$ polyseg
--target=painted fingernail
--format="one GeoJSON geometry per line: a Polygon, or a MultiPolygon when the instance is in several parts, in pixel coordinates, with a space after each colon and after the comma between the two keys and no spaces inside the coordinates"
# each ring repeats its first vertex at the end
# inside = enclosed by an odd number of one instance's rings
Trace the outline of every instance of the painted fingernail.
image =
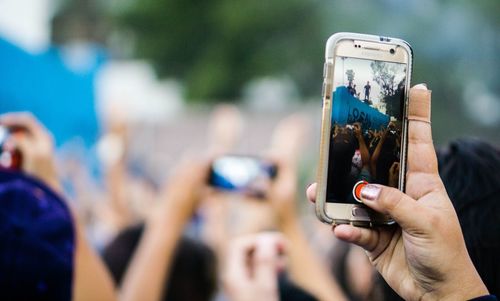
{"type": "Polygon", "coordinates": [[[374,201],[377,199],[380,193],[381,189],[380,187],[375,185],[370,184],[365,186],[361,189],[361,196],[363,200],[374,201]]]}

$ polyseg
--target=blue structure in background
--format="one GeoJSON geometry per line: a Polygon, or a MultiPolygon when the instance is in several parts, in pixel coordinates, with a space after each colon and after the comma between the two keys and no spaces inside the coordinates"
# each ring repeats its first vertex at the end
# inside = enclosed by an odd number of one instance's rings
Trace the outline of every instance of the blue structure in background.
{"type": "Polygon", "coordinates": [[[373,129],[378,131],[383,125],[384,129],[389,124],[390,120],[389,116],[380,112],[362,101],[354,97],[350,94],[345,86],[339,86],[333,94],[332,120],[332,124],[337,124],[343,126],[347,124],[352,124],[359,121],[362,125],[363,130],[373,129]]]}
{"type": "Polygon", "coordinates": [[[52,47],[39,54],[31,54],[9,42],[4,39],[0,38],[0,113],[19,111],[31,111],[53,134],[58,146],[76,136],[81,137],[87,147],[91,146],[96,140],[98,133],[98,125],[95,107],[94,79],[99,69],[105,61],[105,53],[101,50],[95,50],[96,59],[95,64],[85,71],[78,72],[70,69],[64,62],[60,49],[52,47]]]}

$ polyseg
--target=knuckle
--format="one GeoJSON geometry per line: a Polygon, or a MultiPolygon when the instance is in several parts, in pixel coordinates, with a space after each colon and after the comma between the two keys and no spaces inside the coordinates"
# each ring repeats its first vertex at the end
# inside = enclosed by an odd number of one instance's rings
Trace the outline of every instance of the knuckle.
{"type": "Polygon", "coordinates": [[[398,208],[398,207],[401,203],[405,197],[403,193],[398,190],[394,188],[384,188],[384,192],[381,199],[382,206],[389,212],[393,211],[398,208]]]}

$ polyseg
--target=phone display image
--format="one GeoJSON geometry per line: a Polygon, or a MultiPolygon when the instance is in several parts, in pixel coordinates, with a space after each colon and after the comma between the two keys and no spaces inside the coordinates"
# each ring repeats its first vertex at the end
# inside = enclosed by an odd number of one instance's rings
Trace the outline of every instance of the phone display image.
{"type": "Polygon", "coordinates": [[[277,169],[275,165],[266,161],[255,157],[230,155],[217,158],[213,163],[210,172],[209,182],[212,187],[227,191],[241,193],[252,197],[263,198],[270,187],[272,179],[276,177],[277,169]]]}
{"type": "Polygon", "coordinates": [[[406,76],[406,64],[349,57],[336,56],[334,65],[331,122],[327,181],[326,202],[345,203],[357,203],[361,201],[359,197],[360,187],[366,183],[376,183],[399,188],[399,169],[401,158],[401,145],[403,126],[403,111],[405,98],[406,76]]]}

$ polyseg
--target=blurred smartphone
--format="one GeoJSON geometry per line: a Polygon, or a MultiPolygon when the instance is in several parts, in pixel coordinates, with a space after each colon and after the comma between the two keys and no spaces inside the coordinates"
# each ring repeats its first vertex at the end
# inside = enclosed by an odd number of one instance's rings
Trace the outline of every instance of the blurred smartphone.
{"type": "Polygon", "coordinates": [[[277,174],[277,168],[275,164],[257,157],[237,155],[225,155],[215,159],[212,164],[210,169],[209,184],[213,187],[221,190],[239,193],[249,196],[259,198],[264,198],[273,180],[277,174]]]}
{"type": "Polygon", "coordinates": [[[388,216],[375,212],[361,203],[360,192],[362,187],[368,183],[376,183],[396,187],[404,191],[407,147],[407,109],[412,63],[412,49],[408,43],[400,39],[353,33],[336,33],[329,38],[326,45],[323,90],[322,95],[323,101],[320,152],[317,180],[318,184],[316,203],[316,214],[321,221],[332,224],[349,223],[358,226],[368,227],[395,223],[388,216]]]}
{"type": "Polygon", "coordinates": [[[0,125],[0,168],[7,169],[20,170],[22,162],[22,156],[19,150],[16,149],[12,150],[5,148],[5,143],[9,137],[12,133],[12,129],[5,127],[0,125]]]}

